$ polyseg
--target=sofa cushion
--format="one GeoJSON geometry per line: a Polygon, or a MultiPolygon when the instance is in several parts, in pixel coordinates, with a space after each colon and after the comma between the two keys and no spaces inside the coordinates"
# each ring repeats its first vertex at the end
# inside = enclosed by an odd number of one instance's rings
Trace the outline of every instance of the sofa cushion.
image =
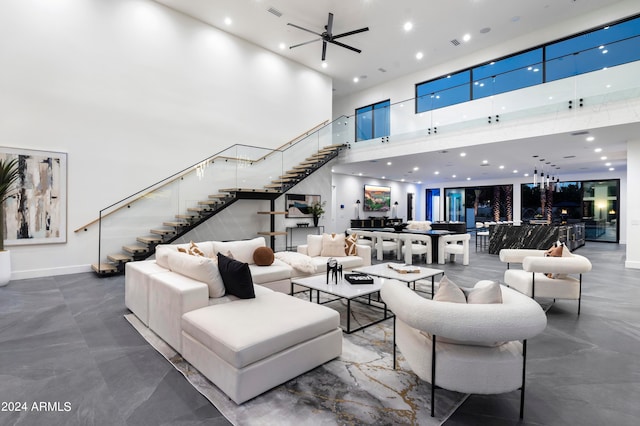
{"type": "MultiPolygon", "coordinates": [[[[208,302],[208,306],[218,305],[228,303],[239,300],[247,300],[245,299],[241,299],[236,296],[230,294],[226,294],[226,295],[220,298],[210,298],[208,302]]],[[[256,298],[260,298],[264,294],[272,293],[274,291],[270,289],[254,283],[254,291],[256,298]]]]}
{"type": "MultiPolygon", "coordinates": [[[[335,259],[338,263],[338,264],[342,265],[344,270],[348,270],[362,266],[365,266],[362,258],[358,256],[344,256],[342,257],[336,257],[335,259]]],[[[315,273],[321,273],[326,272],[327,267],[327,263],[330,257],[320,256],[312,257],[312,261],[315,265],[316,269],[315,273]]]]}
{"type": "Polygon", "coordinates": [[[243,240],[223,242],[215,241],[212,243],[216,254],[221,253],[226,256],[230,253],[234,259],[249,264],[254,264],[253,253],[257,248],[267,246],[264,237],[257,237],[250,240],[243,240]]]}
{"type": "MultiPolygon", "coordinates": [[[[184,243],[182,244],[161,244],[156,246],[155,251],[155,258],[157,263],[161,266],[169,269],[168,261],[167,257],[169,253],[178,251],[178,248],[182,248],[186,250],[192,245],[189,243],[184,243]]],[[[211,241],[197,243],[198,248],[203,252],[205,257],[213,257],[214,255],[213,245],[211,241]]]]}
{"type": "Polygon", "coordinates": [[[312,274],[316,272],[316,265],[311,257],[302,253],[285,251],[286,252],[279,252],[275,253],[276,260],[278,260],[290,266],[296,270],[308,274],[312,274]]]}
{"type": "Polygon", "coordinates": [[[268,266],[272,264],[274,260],[274,254],[273,250],[269,247],[263,246],[265,247],[259,247],[254,250],[253,257],[254,264],[261,266],[268,266]]]}
{"type": "Polygon", "coordinates": [[[322,251],[323,241],[323,235],[307,235],[307,255],[313,257],[320,256],[322,251]]]}
{"type": "Polygon", "coordinates": [[[240,300],[230,303],[207,307],[189,312],[182,316],[182,330],[208,348],[234,367],[240,369],[263,359],[338,328],[339,324],[339,314],[335,310],[280,293],[272,292],[251,300],[240,300]]]}
{"type": "Polygon", "coordinates": [[[346,255],[345,248],[345,238],[344,234],[326,234],[326,233],[322,235],[322,245],[321,256],[328,257],[342,257],[346,255]]]}
{"type": "Polygon", "coordinates": [[[345,251],[347,256],[357,256],[357,248],[358,234],[354,233],[345,238],[345,251]]]}
{"type": "Polygon", "coordinates": [[[476,287],[465,292],[467,303],[472,304],[483,304],[502,303],[502,295],[501,288],[498,282],[495,281],[490,284],[480,287],[476,287]]]}
{"type": "Polygon", "coordinates": [[[253,282],[248,263],[237,261],[239,260],[232,259],[218,252],[218,267],[227,293],[234,295],[242,299],[246,299],[255,298],[255,294],[253,286],[253,282]]]}
{"type": "Polygon", "coordinates": [[[254,284],[262,284],[277,281],[289,279],[292,273],[292,268],[285,263],[277,259],[276,258],[271,265],[267,266],[249,265],[249,266],[254,284]]]}
{"type": "Polygon", "coordinates": [[[188,277],[206,284],[209,290],[209,296],[214,298],[224,296],[225,292],[225,286],[222,278],[219,272],[217,263],[214,259],[198,256],[194,256],[184,253],[169,250],[167,253],[167,262],[170,270],[177,273],[188,277]]]}
{"type": "Polygon", "coordinates": [[[446,275],[442,277],[439,283],[438,288],[433,298],[434,301],[457,303],[467,303],[467,301],[464,292],[454,283],[448,279],[446,275]]]}

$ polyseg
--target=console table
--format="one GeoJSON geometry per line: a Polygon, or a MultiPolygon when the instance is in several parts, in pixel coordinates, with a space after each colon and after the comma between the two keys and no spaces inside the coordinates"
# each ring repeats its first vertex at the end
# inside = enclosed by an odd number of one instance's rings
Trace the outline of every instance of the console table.
{"type": "Polygon", "coordinates": [[[293,238],[295,230],[304,230],[308,231],[310,230],[314,230],[315,234],[319,235],[324,232],[324,228],[323,224],[318,226],[305,226],[285,227],[287,233],[285,250],[292,250],[296,247],[293,244],[293,238]]]}

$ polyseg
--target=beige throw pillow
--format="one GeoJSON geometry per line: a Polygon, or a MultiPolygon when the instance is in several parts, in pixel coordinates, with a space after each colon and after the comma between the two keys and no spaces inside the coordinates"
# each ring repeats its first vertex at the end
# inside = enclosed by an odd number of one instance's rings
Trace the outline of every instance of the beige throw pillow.
{"type": "Polygon", "coordinates": [[[451,281],[445,276],[443,276],[439,283],[438,289],[435,294],[433,298],[434,301],[458,303],[462,303],[466,304],[467,302],[465,295],[461,289],[457,285],[451,281]]]}
{"type": "Polygon", "coordinates": [[[499,283],[494,281],[492,284],[483,287],[479,287],[470,289],[466,295],[466,299],[468,304],[497,304],[502,303],[502,296],[501,289],[499,283]]]}
{"type": "Polygon", "coordinates": [[[311,257],[316,257],[321,255],[322,249],[323,235],[307,235],[307,255],[311,257]]]}
{"type": "Polygon", "coordinates": [[[322,245],[321,256],[326,257],[343,257],[346,255],[345,248],[345,236],[342,234],[322,234],[322,245]]]}

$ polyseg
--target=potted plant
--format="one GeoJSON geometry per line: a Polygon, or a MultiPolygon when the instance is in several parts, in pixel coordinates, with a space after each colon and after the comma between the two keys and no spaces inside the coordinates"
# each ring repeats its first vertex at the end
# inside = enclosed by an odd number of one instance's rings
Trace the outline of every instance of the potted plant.
{"type": "Polygon", "coordinates": [[[313,217],[313,222],[314,226],[318,226],[319,217],[323,214],[325,213],[324,206],[326,205],[326,201],[324,202],[315,202],[311,205],[309,210],[313,217]]]}
{"type": "Polygon", "coordinates": [[[6,159],[0,159],[0,287],[9,283],[11,274],[10,252],[4,249],[4,237],[5,222],[4,201],[8,198],[11,187],[17,180],[19,176],[17,164],[17,159],[10,160],[6,159]]]}

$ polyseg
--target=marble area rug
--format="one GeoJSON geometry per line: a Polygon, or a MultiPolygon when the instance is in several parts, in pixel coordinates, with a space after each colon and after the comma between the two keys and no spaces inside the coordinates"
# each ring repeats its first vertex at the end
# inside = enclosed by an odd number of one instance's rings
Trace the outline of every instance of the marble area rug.
{"type": "MultiPolygon", "coordinates": [[[[343,335],[343,350],[341,356],[258,396],[241,405],[237,405],[132,314],[124,316],[144,338],[159,352],[203,395],[234,425],[313,425],[317,424],[380,425],[441,425],[466,399],[468,395],[437,389],[435,417],[430,417],[430,385],[416,377],[398,350],[398,368],[393,370],[393,320],[390,319],[355,333],[343,335]]],[[[352,324],[369,320],[369,314],[379,316],[379,312],[371,313],[372,309],[359,309],[352,316],[352,324]]],[[[344,305],[340,300],[329,305],[342,312],[344,305]]],[[[344,320],[344,311],[340,318],[344,320]]]]}

